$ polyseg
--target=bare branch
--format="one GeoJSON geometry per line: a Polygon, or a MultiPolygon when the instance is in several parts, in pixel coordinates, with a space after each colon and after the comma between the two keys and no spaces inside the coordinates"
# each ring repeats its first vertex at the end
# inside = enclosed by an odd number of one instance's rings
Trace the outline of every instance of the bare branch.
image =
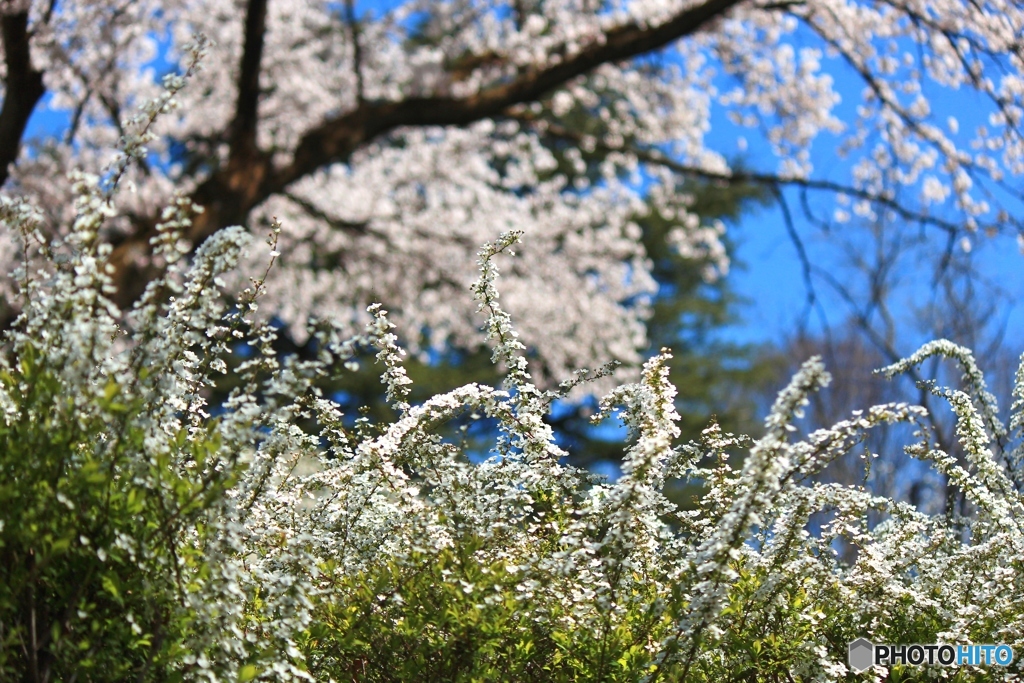
{"type": "Polygon", "coordinates": [[[812,277],[812,265],[802,239],[797,231],[788,203],[780,187],[775,185],[773,191],[779,203],[787,233],[797,253],[798,258],[801,264],[806,296],[805,308],[801,316],[800,328],[801,334],[805,331],[812,310],[817,310],[826,333],[826,338],[830,339],[827,317],[818,298],[812,277]]]}
{"type": "MultiPolygon", "coordinates": [[[[839,183],[796,176],[783,176],[774,174],[743,171],[716,172],[678,162],[655,150],[635,148],[619,145],[612,145],[589,136],[586,142],[603,151],[628,154],[643,162],[664,167],[682,176],[704,180],[731,183],[756,183],[771,188],[791,186],[815,190],[829,191],[868,201],[890,210],[905,220],[938,228],[954,236],[962,232],[961,226],[935,216],[909,209],[890,196],[839,183]]],[[[536,126],[548,134],[578,143],[583,142],[585,136],[559,125],[527,116],[511,115],[516,120],[536,126]]]]}

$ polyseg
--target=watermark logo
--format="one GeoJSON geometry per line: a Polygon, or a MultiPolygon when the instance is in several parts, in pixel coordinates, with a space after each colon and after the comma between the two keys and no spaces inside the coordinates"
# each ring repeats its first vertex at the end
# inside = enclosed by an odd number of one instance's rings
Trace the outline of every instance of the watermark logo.
{"type": "Polygon", "coordinates": [[[1005,644],[968,644],[962,645],[940,644],[913,644],[909,645],[875,644],[865,638],[859,638],[849,643],[848,662],[851,670],[856,673],[860,673],[875,665],[891,666],[897,664],[914,665],[971,666],[1009,666],[1015,657],[1012,648],[1005,644]]]}
{"type": "Polygon", "coordinates": [[[849,644],[848,662],[851,670],[857,673],[863,672],[873,665],[873,653],[874,647],[872,643],[864,638],[858,638],[849,644]]]}

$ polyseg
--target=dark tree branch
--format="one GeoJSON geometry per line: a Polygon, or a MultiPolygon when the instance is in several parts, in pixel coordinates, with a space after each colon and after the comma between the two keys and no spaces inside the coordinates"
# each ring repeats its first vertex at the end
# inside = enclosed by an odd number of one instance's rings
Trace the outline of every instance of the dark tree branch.
{"type": "Polygon", "coordinates": [[[355,14],[354,0],[346,0],[345,5],[346,22],[349,28],[353,52],[353,69],[356,79],[357,86],[356,91],[357,103],[361,105],[364,101],[364,81],[362,71],[362,56],[360,38],[360,30],[358,21],[355,14]]]}
{"type": "Polygon", "coordinates": [[[796,227],[787,201],[780,186],[774,186],[773,191],[780,207],[788,236],[796,251],[801,266],[806,295],[806,301],[799,328],[801,336],[805,331],[812,311],[817,310],[826,333],[826,338],[830,343],[831,337],[827,317],[817,295],[812,276],[812,270],[811,261],[796,227]]]}
{"type": "MultiPolygon", "coordinates": [[[[252,208],[266,197],[259,197],[254,194],[262,185],[269,167],[268,156],[257,148],[258,109],[260,93],[260,74],[266,27],[267,0],[249,0],[244,23],[244,43],[237,84],[238,90],[234,117],[226,132],[229,151],[227,164],[194,191],[193,201],[207,209],[207,214],[200,214],[200,224],[215,226],[201,232],[202,238],[193,240],[196,245],[218,229],[243,222],[252,208]]],[[[156,234],[157,218],[153,216],[139,216],[134,219],[135,233],[115,242],[110,262],[114,269],[114,280],[118,290],[114,300],[121,306],[128,306],[140,296],[156,271],[146,265],[150,239],[156,234]]]]}
{"type": "Polygon", "coordinates": [[[249,0],[244,27],[244,46],[238,80],[238,92],[235,115],[231,124],[229,141],[231,158],[241,160],[252,155],[256,150],[256,137],[258,117],[258,104],[260,92],[260,73],[266,23],[267,0],[249,0]]]}
{"type": "Polygon", "coordinates": [[[26,125],[35,107],[45,92],[42,72],[33,68],[31,61],[28,26],[28,12],[0,16],[0,31],[2,35],[7,75],[6,79],[4,100],[0,113],[0,186],[7,181],[9,165],[15,162],[19,154],[26,125]]]}
{"type": "Polygon", "coordinates": [[[631,23],[606,33],[605,39],[569,58],[543,69],[526,71],[510,81],[486,88],[474,95],[463,98],[440,97],[412,98],[396,102],[367,103],[340,117],[327,120],[302,136],[292,163],[274,173],[268,180],[267,192],[271,194],[328,164],[346,161],[354,151],[367,142],[402,126],[460,126],[498,115],[511,106],[536,100],[549,91],[604,64],[629,59],[661,48],[674,41],[697,32],[705,23],[724,14],[743,0],[710,0],[703,4],[683,12],[671,20],[654,27],[642,27],[631,23]]]}
{"type": "MultiPolygon", "coordinates": [[[[818,190],[843,194],[873,203],[890,211],[908,221],[937,228],[954,237],[962,235],[962,226],[924,212],[908,209],[889,194],[881,194],[853,186],[825,180],[745,171],[718,172],[688,165],[674,160],[655,150],[618,145],[610,145],[600,140],[589,137],[587,141],[603,152],[628,154],[643,162],[664,167],[682,176],[702,180],[729,183],[752,183],[762,185],[770,189],[789,186],[812,190],[818,190]]],[[[584,136],[563,126],[529,116],[509,115],[517,120],[532,125],[541,133],[579,143],[584,142],[584,136]]]]}
{"type": "Polygon", "coordinates": [[[310,216],[329,225],[332,229],[360,236],[367,235],[369,226],[367,222],[352,222],[329,215],[318,206],[306,199],[286,190],[282,195],[310,216]]]}
{"type": "Polygon", "coordinates": [[[57,0],[51,0],[48,4],[47,9],[44,15],[42,23],[44,25],[49,25],[57,5],[57,0]]]}

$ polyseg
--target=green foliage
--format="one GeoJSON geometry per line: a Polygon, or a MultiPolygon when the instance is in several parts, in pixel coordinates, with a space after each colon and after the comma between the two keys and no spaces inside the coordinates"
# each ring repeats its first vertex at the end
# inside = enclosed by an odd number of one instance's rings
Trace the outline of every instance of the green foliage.
{"type": "MultiPolygon", "coordinates": [[[[371,570],[331,582],[317,608],[315,623],[303,644],[311,672],[320,679],[375,681],[437,680],[442,681],[638,681],[650,668],[648,644],[669,634],[671,620],[659,611],[630,613],[605,620],[605,628],[597,632],[574,625],[573,615],[545,597],[548,591],[525,588],[522,571],[505,563],[480,561],[487,552],[485,539],[467,537],[440,551],[419,551],[371,570]]],[[[568,508],[556,505],[548,517],[557,525],[568,508]]],[[[326,575],[336,574],[329,563],[318,568],[326,575]]],[[[658,600],[650,590],[639,602],[658,600]]]]}
{"type": "Polygon", "coordinates": [[[220,448],[211,423],[189,439],[181,432],[177,441],[191,467],[177,467],[170,453],[151,452],[145,460],[134,456],[145,449],[146,434],[137,422],[127,419],[150,409],[139,400],[124,396],[118,383],[109,379],[94,405],[83,405],[30,345],[21,348],[17,364],[0,374],[0,383],[14,405],[7,405],[7,421],[0,421],[0,511],[0,656],[0,679],[26,673],[30,680],[167,680],[166,662],[179,658],[193,624],[190,614],[179,607],[208,570],[204,556],[204,518],[234,480],[230,466],[211,472],[202,467],[208,456],[220,448]]]}

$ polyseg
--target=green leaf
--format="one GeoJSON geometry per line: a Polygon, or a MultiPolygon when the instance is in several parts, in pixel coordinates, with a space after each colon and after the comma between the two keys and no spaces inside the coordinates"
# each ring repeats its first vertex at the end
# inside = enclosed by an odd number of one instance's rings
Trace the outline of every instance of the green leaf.
{"type": "Polygon", "coordinates": [[[114,396],[118,394],[120,388],[118,384],[114,380],[109,380],[104,389],[104,397],[108,402],[112,400],[114,396]]]}
{"type": "Polygon", "coordinates": [[[113,579],[108,575],[106,575],[101,578],[103,588],[115,598],[115,599],[120,600],[120,593],[113,579]]]}

